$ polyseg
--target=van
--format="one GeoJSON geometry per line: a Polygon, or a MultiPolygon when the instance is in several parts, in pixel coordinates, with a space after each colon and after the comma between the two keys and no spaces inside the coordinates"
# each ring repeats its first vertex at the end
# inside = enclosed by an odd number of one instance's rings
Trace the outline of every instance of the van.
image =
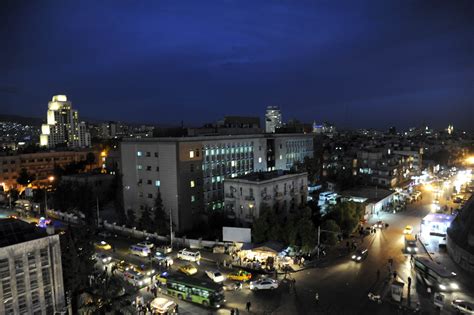
{"type": "Polygon", "coordinates": [[[142,257],[146,257],[150,254],[151,250],[146,246],[135,245],[131,245],[129,249],[132,255],[134,255],[142,257]]]}
{"type": "Polygon", "coordinates": [[[184,260],[195,262],[199,261],[201,259],[201,255],[199,251],[194,252],[186,249],[183,249],[177,253],[177,258],[184,260]]]}
{"type": "Polygon", "coordinates": [[[143,287],[151,283],[151,278],[144,275],[134,270],[129,270],[125,272],[124,272],[123,276],[125,281],[136,287],[143,287]]]}

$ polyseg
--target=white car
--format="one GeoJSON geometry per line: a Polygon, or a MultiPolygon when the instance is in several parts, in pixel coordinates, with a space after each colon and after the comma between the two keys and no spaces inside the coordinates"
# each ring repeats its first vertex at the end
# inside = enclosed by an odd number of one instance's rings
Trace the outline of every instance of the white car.
{"type": "Polygon", "coordinates": [[[256,291],[257,290],[268,290],[268,289],[272,290],[278,288],[279,284],[276,280],[268,278],[264,278],[259,280],[250,282],[250,290],[256,291]]]}
{"type": "Polygon", "coordinates": [[[144,241],[137,244],[137,245],[142,247],[146,247],[150,249],[152,249],[154,246],[154,244],[148,241],[144,241]]]}
{"type": "Polygon", "coordinates": [[[223,274],[221,272],[217,271],[205,271],[206,275],[215,282],[217,283],[222,282],[225,280],[223,274]]]}
{"type": "Polygon", "coordinates": [[[472,303],[461,300],[453,300],[451,304],[459,313],[464,314],[474,314],[474,304],[472,303]]]}
{"type": "Polygon", "coordinates": [[[156,251],[152,258],[154,260],[159,263],[165,263],[169,266],[173,265],[174,262],[172,258],[159,251],[156,251]]]}
{"type": "Polygon", "coordinates": [[[95,253],[95,258],[98,262],[99,261],[104,264],[107,264],[111,262],[112,257],[109,256],[103,253],[97,253],[96,255],[95,253]]]}
{"type": "Polygon", "coordinates": [[[150,305],[153,311],[155,311],[159,314],[166,314],[170,313],[175,309],[176,305],[176,303],[165,298],[159,297],[160,298],[155,298],[151,303],[150,305]]]}

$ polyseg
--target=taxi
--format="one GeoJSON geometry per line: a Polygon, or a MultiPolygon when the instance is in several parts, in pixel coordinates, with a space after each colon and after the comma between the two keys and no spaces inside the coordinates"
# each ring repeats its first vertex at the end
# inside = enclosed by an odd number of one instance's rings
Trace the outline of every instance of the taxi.
{"type": "Polygon", "coordinates": [[[188,264],[181,266],[177,270],[187,275],[193,275],[197,273],[197,268],[191,264],[188,264]]]}
{"type": "Polygon", "coordinates": [[[100,242],[94,244],[94,245],[97,249],[106,250],[110,250],[112,249],[111,245],[104,241],[100,241],[100,242]]]}
{"type": "Polygon", "coordinates": [[[252,278],[252,274],[248,272],[241,270],[228,274],[227,278],[230,280],[241,281],[247,281],[251,279],[252,278]]]}
{"type": "Polygon", "coordinates": [[[407,225],[404,230],[403,233],[403,234],[407,235],[411,235],[413,232],[413,227],[409,225],[407,225]]]}

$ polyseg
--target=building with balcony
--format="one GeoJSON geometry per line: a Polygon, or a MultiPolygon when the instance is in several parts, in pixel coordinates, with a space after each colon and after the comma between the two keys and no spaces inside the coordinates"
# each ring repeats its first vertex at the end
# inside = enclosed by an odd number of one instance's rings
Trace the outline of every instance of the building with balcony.
{"type": "Polygon", "coordinates": [[[294,173],[279,170],[268,172],[257,172],[248,174],[225,180],[224,184],[225,202],[225,210],[228,216],[235,219],[244,225],[251,224],[254,219],[258,218],[263,205],[273,208],[277,207],[282,211],[287,212],[298,207],[306,202],[308,191],[307,173],[294,173]]]}
{"type": "Polygon", "coordinates": [[[15,219],[0,219],[0,301],[0,314],[10,315],[17,314],[53,314],[60,311],[65,311],[65,300],[59,235],[47,235],[45,232],[23,221],[15,219]]]}
{"type": "Polygon", "coordinates": [[[138,218],[145,207],[153,207],[159,189],[165,209],[172,211],[173,222],[178,229],[184,231],[192,228],[196,222],[196,216],[214,211],[224,211],[224,180],[255,172],[278,170],[289,170],[294,162],[303,160],[305,156],[313,156],[313,135],[297,134],[257,134],[255,135],[222,135],[194,137],[125,139],[121,144],[121,172],[123,176],[123,193],[125,210],[135,210],[138,218]]]}

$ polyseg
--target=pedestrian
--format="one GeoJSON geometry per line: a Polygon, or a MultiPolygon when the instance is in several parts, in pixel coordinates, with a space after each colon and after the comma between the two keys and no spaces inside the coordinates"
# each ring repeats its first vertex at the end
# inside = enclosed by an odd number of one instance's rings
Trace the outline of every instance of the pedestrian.
{"type": "Polygon", "coordinates": [[[239,315],[239,310],[237,307],[235,310],[235,315],[239,315]]]}
{"type": "Polygon", "coordinates": [[[412,289],[411,288],[411,284],[412,280],[411,277],[408,277],[407,281],[408,279],[408,290],[412,289]]]}
{"type": "Polygon", "coordinates": [[[179,306],[180,305],[176,304],[174,310],[174,311],[177,315],[179,312],[179,306]]]}
{"type": "Polygon", "coordinates": [[[317,291],[315,295],[315,300],[318,305],[319,302],[319,294],[317,291]]]}
{"type": "Polygon", "coordinates": [[[395,280],[397,276],[397,271],[395,271],[397,270],[393,271],[393,279],[395,280]]]}
{"type": "Polygon", "coordinates": [[[230,310],[230,315],[235,315],[235,310],[233,309],[230,310]]]}
{"type": "Polygon", "coordinates": [[[300,266],[303,267],[304,265],[305,258],[303,257],[301,257],[300,266]]]}
{"type": "Polygon", "coordinates": [[[247,312],[250,312],[251,307],[251,303],[249,300],[246,304],[246,308],[247,312]]]}

